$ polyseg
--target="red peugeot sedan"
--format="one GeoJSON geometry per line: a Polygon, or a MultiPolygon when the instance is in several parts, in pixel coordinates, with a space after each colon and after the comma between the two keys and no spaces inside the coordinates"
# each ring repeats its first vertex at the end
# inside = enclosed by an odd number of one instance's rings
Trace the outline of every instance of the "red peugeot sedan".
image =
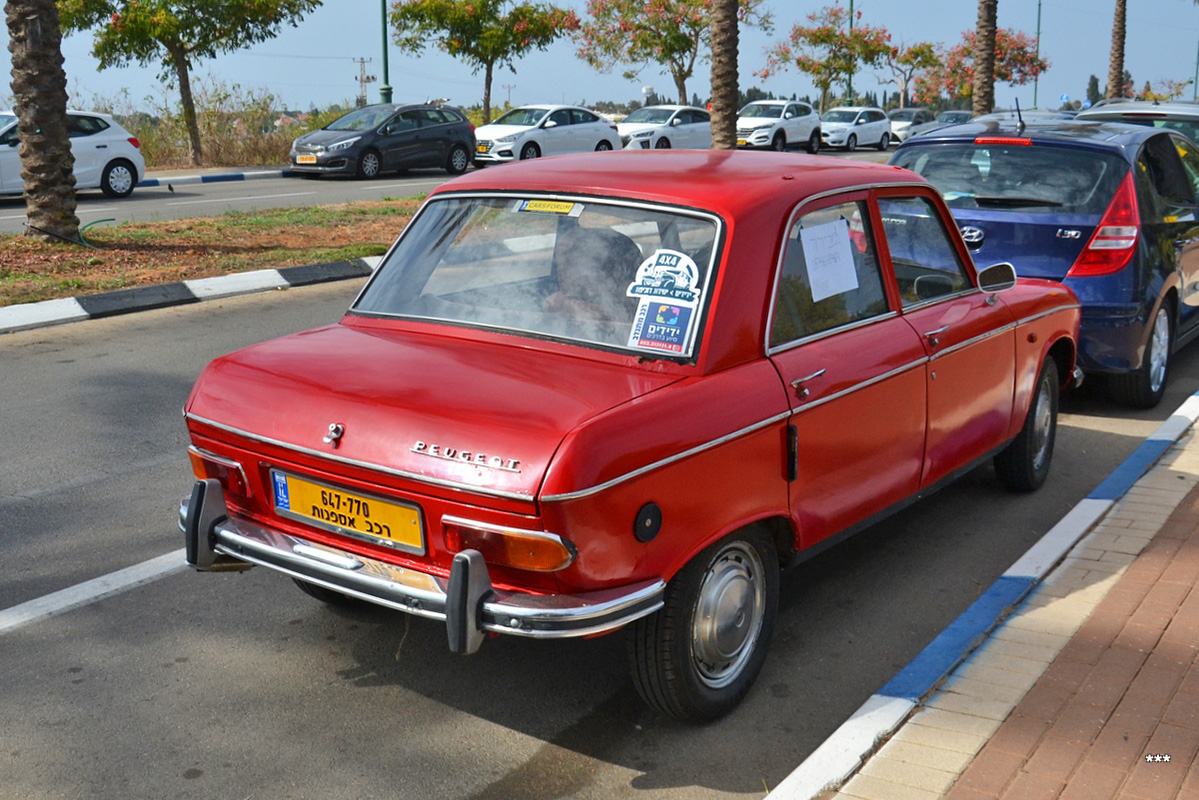
{"type": "Polygon", "coordinates": [[[445,622],[450,649],[471,654],[489,634],[561,639],[628,629],[633,681],[650,706],[692,722],[719,717],[740,702],[761,669],[776,619],[780,570],[986,461],[1012,490],[1035,490],[1046,478],[1054,445],[1059,391],[1074,380],[1079,303],[1060,283],[1018,279],[1007,263],[976,271],[940,194],[919,176],[899,168],[790,154],[714,151],[629,151],[542,159],[464,176],[433,191],[340,322],[249,347],[213,361],[200,376],[184,408],[197,483],[179,510],[190,564],[202,571],[264,566],[290,576],[309,594],[327,603],[368,602],[445,622]]]}

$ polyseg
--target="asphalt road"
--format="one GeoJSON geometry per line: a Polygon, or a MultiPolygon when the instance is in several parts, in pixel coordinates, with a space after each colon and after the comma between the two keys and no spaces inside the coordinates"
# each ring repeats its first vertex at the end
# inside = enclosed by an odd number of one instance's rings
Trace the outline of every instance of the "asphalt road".
{"type": "MultiPolygon", "coordinates": [[[[762,675],[743,705],[722,721],[696,728],[679,724],[644,709],[627,678],[622,634],[583,641],[488,640],[475,657],[452,656],[440,626],[387,611],[336,612],[309,598],[282,577],[260,569],[243,574],[199,574],[184,570],[0,635],[0,798],[398,798],[486,800],[580,798],[760,798],[783,778],[1117,465],[1199,385],[1199,348],[1178,359],[1167,399],[1153,413],[1120,411],[1092,386],[1064,402],[1054,466],[1046,486],[1032,495],[1009,495],[986,467],[785,575],[778,629],[762,675]]],[[[0,340],[0,611],[181,549],[174,509],[191,484],[180,408],[195,376],[211,357],[243,345],[337,319],[359,287],[354,280],[15,333],[0,340]]]]}

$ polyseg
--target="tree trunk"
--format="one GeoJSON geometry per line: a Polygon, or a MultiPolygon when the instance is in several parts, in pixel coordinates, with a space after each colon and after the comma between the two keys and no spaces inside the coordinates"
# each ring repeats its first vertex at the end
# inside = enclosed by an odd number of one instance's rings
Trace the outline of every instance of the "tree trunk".
{"type": "Polygon", "coordinates": [[[739,93],[738,78],[738,57],[739,37],[737,0],[714,0],[711,11],[711,124],[713,149],[736,149],[736,125],[739,93]]]}
{"type": "Polygon", "coordinates": [[[685,84],[685,78],[675,74],[674,78],[675,86],[679,96],[678,105],[689,105],[685,84]]]}
{"type": "Polygon", "coordinates": [[[197,167],[202,165],[202,146],[194,100],[190,86],[189,65],[186,52],[182,45],[178,43],[164,44],[170,56],[179,82],[180,98],[180,103],[183,114],[184,122],[189,138],[189,154],[192,164],[197,167]]]}
{"type": "Polygon", "coordinates": [[[493,64],[488,62],[485,66],[485,80],[482,111],[483,115],[483,124],[488,124],[491,120],[491,91],[493,75],[493,64]]]}
{"type": "Polygon", "coordinates": [[[1115,6],[1106,94],[1106,98],[1118,98],[1126,96],[1124,76],[1124,54],[1126,34],[1126,0],[1117,0],[1115,6]]]}
{"type": "Polygon", "coordinates": [[[990,113],[994,107],[994,81],[995,47],[997,24],[997,0],[979,0],[977,25],[975,38],[973,100],[973,113],[977,115],[990,113]]]}
{"type": "Polygon", "coordinates": [[[19,149],[26,204],[27,234],[45,241],[79,240],[79,222],[76,211],[75,181],[68,129],[66,80],[63,64],[58,10],[53,0],[7,0],[6,19],[10,37],[9,50],[12,55],[12,89],[21,143],[19,149]]]}

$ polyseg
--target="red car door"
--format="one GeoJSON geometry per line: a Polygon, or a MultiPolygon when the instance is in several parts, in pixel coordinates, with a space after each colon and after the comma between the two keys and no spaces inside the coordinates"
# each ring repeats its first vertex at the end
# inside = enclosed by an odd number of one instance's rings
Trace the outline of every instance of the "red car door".
{"type": "Polygon", "coordinates": [[[792,410],[789,431],[792,452],[791,513],[804,547],[863,521],[914,493],[919,488],[925,433],[925,352],[919,337],[893,309],[887,297],[864,191],[825,200],[820,206],[804,208],[790,224],[776,283],[769,343],[770,356],[782,378],[792,410]]]}
{"type": "Polygon", "coordinates": [[[1009,308],[998,297],[978,291],[974,276],[946,223],[947,213],[929,196],[893,196],[880,198],[879,207],[886,246],[897,281],[904,318],[919,337],[927,354],[928,431],[921,485],[930,485],[1001,446],[1010,437],[1014,397],[1015,319],[1009,308]]]}

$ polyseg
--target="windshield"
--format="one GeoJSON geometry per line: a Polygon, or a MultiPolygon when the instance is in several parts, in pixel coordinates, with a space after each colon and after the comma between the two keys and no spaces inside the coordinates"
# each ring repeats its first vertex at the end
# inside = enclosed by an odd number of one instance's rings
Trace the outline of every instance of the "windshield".
{"type": "Polygon", "coordinates": [[[917,113],[915,110],[906,109],[890,111],[889,118],[895,121],[911,121],[917,113]]]}
{"type": "Polygon", "coordinates": [[[742,108],[738,116],[745,117],[770,118],[780,118],[783,109],[782,105],[752,103],[742,108]]]}
{"type": "Polygon", "coordinates": [[[493,124],[513,125],[522,126],[534,126],[538,124],[544,116],[548,113],[548,109],[538,108],[517,108],[506,113],[494,121],[493,124]]]}
{"type": "Polygon", "coordinates": [[[419,318],[475,327],[495,328],[520,335],[557,338],[660,355],[690,357],[697,344],[718,231],[717,219],[699,213],[624,204],[614,201],[488,195],[434,198],[419,212],[351,309],[368,315],[419,318]]]}
{"type": "Polygon", "coordinates": [[[658,108],[641,108],[631,113],[623,119],[623,123],[638,123],[661,124],[668,122],[674,113],[674,109],[658,108]]]}
{"type": "Polygon", "coordinates": [[[364,108],[351,112],[329,124],[325,129],[336,131],[359,131],[372,129],[380,125],[389,118],[395,109],[390,107],[383,108],[364,108]]]}
{"type": "Polygon", "coordinates": [[[1016,209],[1031,213],[1060,213],[1103,214],[1129,166],[1117,155],[1087,150],[1033,144],[1029,146],[978,144],[971,142],[920,146],[897,151],[892,163],[923,175],[940,190],[950,208],[993,208],[1016,209]]]}
{"type": "Polygon", "coordinates": [[[972,116],[972,112],[966,111],[943,111],[937,117],[937,121],[945,123],[954,124],[968,122],[972,116]]]}
{"type": "Polygon", "coordinates": [[[822,121],[829,122],[835,122],[850,123],[854,122],[858,115],[858,111],[848,110],[830,110],[821,117],[822,121]]]}

